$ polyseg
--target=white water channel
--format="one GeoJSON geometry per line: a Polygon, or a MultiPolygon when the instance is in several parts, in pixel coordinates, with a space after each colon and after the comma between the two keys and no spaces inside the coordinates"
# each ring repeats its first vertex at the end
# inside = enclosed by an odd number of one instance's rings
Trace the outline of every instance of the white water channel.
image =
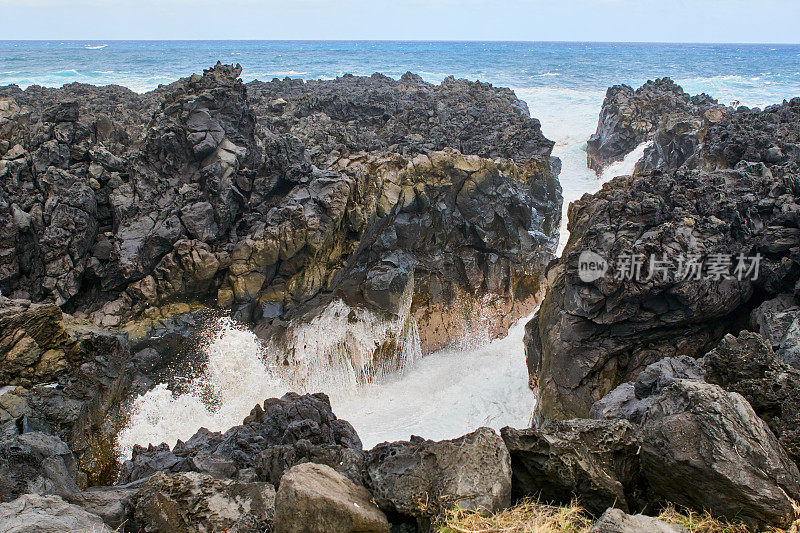
{"type": "MultiPolygon", "coordinates": [[[[172,447],[178,439],[187,440],[202,426],[214,431],[223,431],[242,422],[254,405],[270,397],[280,397],[289,390],[328,393],[337,416],[352,423],[367,449],[380,442],[407,439],[413,434],[432,439],[454,438],[482,426],[498,429],[504,426],[528,427],[535,404],[535,396],[529,388],[523,345],[524,326],[531,317],[525,317],[513,326],[504,339],[475,339],[456,350],[444,350],[421,358],[412,343],[403,356],[403,370],[380,378],[372,383],[360,385],[338,372],[327,382],[314,379],[304,386],[286,378],[265,363],[270,358],[253,333],[224,318],[213,328],[203,349],[209,360],[205,372],[190,384],[189,392],[175,395],[163,384],[136,399],[132,406],[128,423],[119,436],[118,447],[122,459],[129,457],[133,446],[166,442],[172,447]],[[207,401],[210,394],[215,400],[211,408],[207,401]]],[[[610,177],[630,173],[645,148],[641,146],[622,162],[612,166],[599,178],[586,167],[585,141],[593,131],[603,94],[588,93],[571,99],[571,113],[557,103],[558,94],[541,95],[519,91],[519,96],[528,101],[533,115],[542,119],[544,133],[557,142],[553,153],[562,159],[563,169],[560,178],[564,190],[565,206],[586,193],[596,192],[610,177]]],[[[343,330],[348,325],[333,318],[326,324],[317,324],[298,333],[304,345],[329,345],[331,336],[353,334],[343,330]]],[[[566,241],[566,225],[563,221],[560,250],[566,241]]],[[[362,335],[381,335],[377,330],[362,335]]]]}

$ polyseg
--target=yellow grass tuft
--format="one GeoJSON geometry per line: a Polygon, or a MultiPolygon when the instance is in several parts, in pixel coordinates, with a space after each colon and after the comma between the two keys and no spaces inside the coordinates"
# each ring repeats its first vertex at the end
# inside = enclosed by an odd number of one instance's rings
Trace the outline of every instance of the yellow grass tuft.
{"type": "Polygon", "coordinates": [[[568,506],[554,506],[542,504],[534,500],[523,500],[514,506],[492,515],[488,515],[456,508],[448,512],[444,526],[439,527],[439,533],[587,533],[593,522],[576,502],[568,506]]]}
{"type": "MultiPolygon", "coordinates": [[[[588,533],[595,521],[580,506],[576,501],[567,506],[556,506],[542,504],[535,500],[526,499],[511,507],[495,514],[487,514],[455,508],[447,513],[445,524],[437,529],[439,533],[588,533]]],[[[749,529],[739,522],[722,520],[713,517],[707,512],[700,512],[669,506],[656,517],[662,521],[682,526],[691,533],[751,533],[749,529]]],[[[776,529],[765,529],[770,533],[800,533],[800,518],[786,530],[776,529]]],[[[800,516],[800,508],[797,508],[798,516],[800,516]]]]}
{"type": "Polygon", "coordinates": [[[702,513],[688,509],[682,509],[679,511],[675,506],[667,506],[657,518],[665,522],[678,525],[683,527],[692,533],[750,533],[750,530],[746,528],[743,524],[736,522],[730,522],[714,518],[706,511],[702,513]]]}

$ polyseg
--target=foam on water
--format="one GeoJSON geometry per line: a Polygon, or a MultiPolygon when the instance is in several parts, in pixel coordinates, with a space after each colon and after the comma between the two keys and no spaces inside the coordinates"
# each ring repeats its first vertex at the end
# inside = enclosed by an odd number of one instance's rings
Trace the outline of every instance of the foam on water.
{"type": "Polygon", "coordinates": [[[224,431],[235,425],[240,424],[254,406],[267,398],[283,395],[286,391],[273,368],[267,367],[264,348],[252,332],[238,325],[228,318],[221,318],[210,330],[209,337],[201,349],[208,358],[203,373],[188,383],[188,392],[174,395],[165,384],[160,384],[150,391],[134,400],[130,408],[128,422],[119,435],[117,445],[121,457],[128,458],[134,445],[158,444],[164,441],[173,447],[178,439],[187,440],[201,427],[214,431],[224,431]]]}

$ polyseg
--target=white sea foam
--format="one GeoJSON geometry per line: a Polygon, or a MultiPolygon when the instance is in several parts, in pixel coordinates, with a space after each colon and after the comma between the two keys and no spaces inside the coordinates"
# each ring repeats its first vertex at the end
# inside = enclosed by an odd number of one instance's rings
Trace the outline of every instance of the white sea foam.
{"type": "Polygon", "coordinates": [[[227,319],[221,319],[214,326],[207,341],[202,349],[207,357],[206,367],[201,375],[188,384],[188,392],[174,395],[165,384],[160,384],[150,391],[134,400],[130,409],[128,422],[119,435],[117,444],[120,457],[128,458],[134,445],[158,444],[164,442],[172,446],[180,439],[189,439],[201,426],[213,431],[223,431],[240,423],[255,405],[270,397],[280,396],[286,392],[274,369],[267,367],[264,349],[253,333],[227,319]]]}

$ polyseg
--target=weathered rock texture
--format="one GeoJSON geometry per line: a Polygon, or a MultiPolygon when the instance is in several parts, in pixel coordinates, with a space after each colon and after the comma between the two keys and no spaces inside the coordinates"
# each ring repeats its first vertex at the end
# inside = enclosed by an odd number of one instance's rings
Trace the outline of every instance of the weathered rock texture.
{"type": "Polygon", "coordinates": [[[356,477],[361,473],[363,461],[361,441],[352,426],[332,413],[328,398],[325,394],[301,395],[290,393],[280,399],[272,398],[255,407],[241,425],[233,427],[224,433],[211,432],[203,427],[185,443],[179,441],[172,450],[165,444],[146,448],[134,446],[132,458],[123,464],[119,480],[124,483],[147,477],[158,471],[167,472],[195,471],[218,477],[258,476],[263,480],[277,483],[285,471],[295,464],[328,458],[332,466],[356,477]],[[272,462],[279,453],[280,461],[272,462]]]}
{"type": "Polygon", "coordinates": [[[122,335],[73,319],[51,304],[35,304],[0,297],[0,380],[7,385],[0,387],[0,427],[10,436],[39,431],[57,435],[78,458],[77,482],[82,486],[92,483],[113,481],[116,461],[113,456],[113,441],[122,403],[142,376],[136,357],[131,358],[127,341],[122,335]]]}
{"type": "MultiPolygon", "coordinates": [[[[231,310],[238,319],[258,325],[260,335],[281,340],[292,322],[311,320],[338,299],[388,321],[416,317],[425,349],[435,349],[463,334],[464,321],[488,314],[491,333],[498,334],[535,304],[541,288],[540,276],[555,247],[560,209],[560,187],[551,169],[550,154],[553,143],[542,136],[539,124],[510,90],[449,78],[436,87],[409,73],[398,81],[379,75],[305,83],[299,80],[241,83],[241,67],[218,66],[141,96],[121,88],[74,84],[58,89],[4,87],[0,93],[0,290],[5,295],[52,303],[106,327],[125,327],[134,318],[160,319],[181,311],[173,305],[197,304],[231,310]]],[[[405,341],[397,332],[382,340],[384,353],[405,341]]],[[[369,378],[373,354],[357,365],[369,378]]]]}
{"type": "Polygon", "coordinates": [[[306,463],[294,467],[285,474],[275,499],[275,533],[327,533],[331,532],[352,533],[389,533],[390,527],[386,517],[372,501],[372,496],[366,488],[355,484],[328,466],[306,463]]]}
{"type": "MultiPolygon", "coordinates": [[[[754,527],[766,524],[785,526],[794,519],[793,501],[800,495],[800,473],[765,422],[761,419],[743,396],[704,381],[687,357],[674,361],[665,359],[650,366],[642,372],[633,387],[633,394],[624,402],[602,400],[593,409],[594,415],[609,419],[622,418],[638,424],[641,470],[647,481],[651,498],[659,498],[686,507],[709,510],[714,515],[743,521],[754,527]]],[[[732,338],[727,338],[718,350],[725,350],[732,338]]],[[[623,396],[630,389],[624,388],[623,396]]]]}
{"type": "Polygon", "coordinates": [[[0,503],[0,531],[16,533],[112,533],[113,530],[105,525],[101,518],[65,501],[58,496],[41,496],[33,494],[28,494],[7,503],[0,503]]]}
{"type": "MultiPolygon", "coordinates": [[[[590,405],[621,383],[633,380],[646,365],[668,356],[701,356],[716,345],[724,334],[749,327],[761,330],[789,360],[795,352],[794,311],[797,307],[796,286],[800,272],[800,234],[798,194],[800,97],[762,110],[706,108],[702,134],[692,149],[682,153],[679,145],[655,142],[665,156],[650,166],[643,163],[633,176],[618,177],[606,184],[599,193],[581,199],[569,208],[570,239],[560,260],[548,273],[548,293],[536,318],[526,328],[526,345],[532,381],[539,380],[539,416],[546,418],[586,417],[590,405]],[[590,282],[582,282],[577,272],[580,253],[591,250],[608,260],[610,267],[604,276],[590,282]],[[687,275],[677,276],[680,259],[694,256],[705,263],[698,280],[690,269],[687,275]],[[632,279],[623,279],[622,259],[639,253],[641,272],[632,279]],[[736,270],[740,255],[751,258],[760,254],[759,273],[736,270]],[[722,275],[708,274],[715,257],[731,263],[722,275]],[[650,269],[652,260],[668,260],[668,272],[650,269]]],[[[629,97],[627,116],[648,115],[661,125],[673,123],[682,111],[629,97]]],[[[679,99],[687,106],[692,101],[685,95],[679,99]]],[[[652,91],[664,81],[646,86],[652,91]]],[[[668,93],[684,94],[674,87],[668,93]]]]}
{"type": "Polygon", "coordinates": [[[777,358],[770,347],[759,335],[744,330],[738,338],[728,334],[716,348],[707,354],[704,359],[706,380],[717,384],[730,391],[739,393],[748,401],[760,418],[767,423],[785,450],[796,463],[800,462],[800,370],[788,365],[777,358]]]}
{"type": "Polygon", "coordinates": [[[271,484],[260,482],[243,482],[216,479],[208,475],[192,472],[165,475],[159,472],[151,477],[131,499],[132,514],[138,531],[158,533],[186,533],[227,531],[233,533],[253,533],[271,530],[275,511],[275,489],[271,484]]]}
{"type": "Polygon", "coordinates": [[[641,490],[639,479],[639,441],[634,426],[626,421],[576,420],[551,423],[541,428],[522,430],[503,428],[502,435],[511,456],[512,468],[512,498],[517,499],[527,497],[536,498],[543,502],[568,504],[578,496],[582,505],[591,512],[599,514],[609,507],[615,506],[627,511],[637,508],[641,490]]]}
{"type": "Polygon", "coordinates": [[[423,531],[427,531],[431,524],[443,519],[446,511],[456,506],[470,510],[496,511],[509,506],[511,499],[511,463],[509,453],[502,439],[489,428],[481,429],[457,439],[434,442],[417,437],[408,442],[381,443],[368,453],[366,468],[367,483],[378,505],[388,514],[414,517],[423,531]]]}
{"type": "Polygon", "coordinates": [[[659,146],[672,144],[673,148],[668,154],[653,152],[645,156],[652,161],[661,160],[675,164],[680,158],[681,153],[691,156],[697,141],[697,131],[703,120],[717,120],[720,107],[713,98],[705,94],[691,96],[669,78],[660,78],[646,83],[636,90],[626,85],[616,85],[609,88],[602,106],[596,133],[591,136],[587,143],[587,165],[599,173],[607,164],[621,160],[637,146],[656,135],[660,137],[659,146]],[[679,155],[670,159],[666,158],[672,155],[679,155]]]}

